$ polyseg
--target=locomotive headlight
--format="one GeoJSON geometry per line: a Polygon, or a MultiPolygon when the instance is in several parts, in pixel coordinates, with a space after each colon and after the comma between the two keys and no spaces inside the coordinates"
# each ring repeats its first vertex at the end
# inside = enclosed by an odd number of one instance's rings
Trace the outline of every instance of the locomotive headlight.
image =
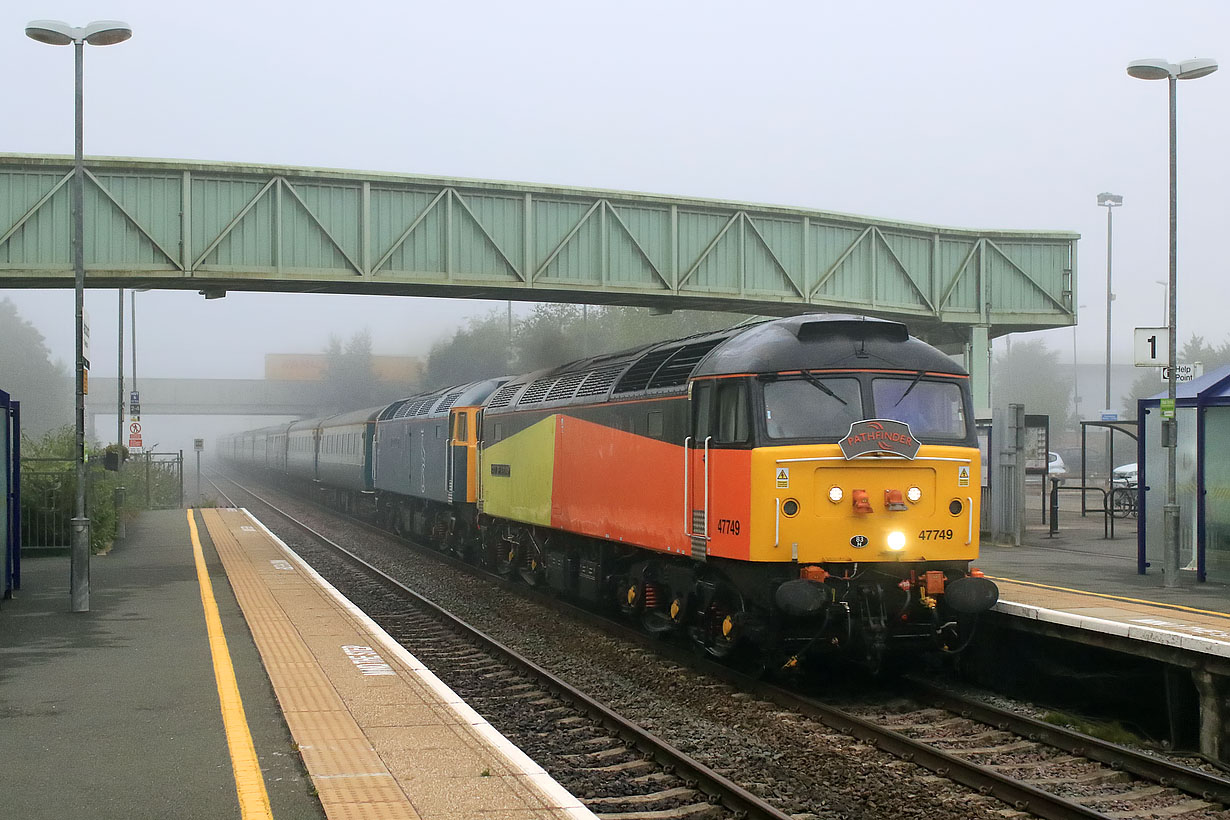
{"type": "Polygon", "coordinates": [[[838,486],[834,486],[829,489],[828,496],[829,500],[833,503],[839,503],[843,500],[844,494],[842,489],[838,486]]]}
{"type": "Polygon", "coordinates": [[[922,496],[922,492],[920,488],[916,486],[912,486],[907,489],[906,496],[911,503],[918,503],[922,496]]]}
{"type": "Polygon", "coordinates": [[[887,544],[891,550],[898,551],[904,548],[906,541],[906,537],[904,533],[900,531],[893,531],[888,534],[887,539],[887,544]]]}

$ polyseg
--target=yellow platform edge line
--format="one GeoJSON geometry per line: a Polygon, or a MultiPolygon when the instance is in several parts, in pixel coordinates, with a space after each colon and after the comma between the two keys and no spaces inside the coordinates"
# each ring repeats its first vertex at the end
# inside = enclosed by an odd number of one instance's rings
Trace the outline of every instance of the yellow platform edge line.
{"type": "Polygon", "coordinates": [[[221,711],[233,770],[241,816],[245,820],[273,820],[267,792],[244,710],[212,586],[207,569],[197,527],[192,510],[187,510],[187,516],[212,658],[221,711]]]}
{"type": "Polygon", "coordinates": [[[1094,592],[1002,577],[986,575],[987,579],[1051,590],[1068,592],[1081,595],[1144,605],[1212,616],[1217,618],[1230,619],[1230,614],[1226,613],[1201,609],[1178,604],[1174,604],[1094,592]]]}

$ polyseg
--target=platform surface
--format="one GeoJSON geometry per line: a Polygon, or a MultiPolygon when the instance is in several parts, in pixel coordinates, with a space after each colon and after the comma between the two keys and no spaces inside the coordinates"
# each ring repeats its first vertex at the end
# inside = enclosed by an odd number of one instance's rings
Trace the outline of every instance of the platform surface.
{"type": "Polygon", "coordinates": [[[274,818],[290,820],[405,818],[431,820],[594,820],[594,816],[256,522],[238,510],[144,512],[109,554],[91,558],[91,610],[70,613],[68,555],[50,553],[24,559],[22,588],[0,607],[0,760],[5,761],[0,796],[6,816],[25,818],[274,818]]]}
{"type": "MultiPolygon", "coordinates": [[[[82,818],[240,818],[237,792],[220,711],[193,554],[184,511],[147,512],[129,526],[128,538],[107,555],[91,557],[90,612],[70,613],[68,554],[44,554],[23,559],[22,588],[0,606],[0,760],[4,761],[0,800],[5,816],[30,820],[82,818]]],[[[325,816],[301,765],[258,656],[218,559],[207,549],[205,565],[212,583],[272,813],[279,820],[317,820],[325,816]]]]}
{"type": "Polygon", "coordinates": [[[1195,572],[1180,570],[1177,587],[1164,587],[1161,572],[1152,567],[1144,576],[1137,573],[1136,519],[1117,519],[1114,539],[1105,539],[1102,514],[1069,513],[1060,517],[1059,532],[1052,536],[1048,528],[1036,520],[1030,521],[1021,547],[999,546],[984,542],[979,560],[974,563],[1000,586],[999,612],[1230,658],[1230,585],[1214,582],[1196,582],[1195,572]]]}

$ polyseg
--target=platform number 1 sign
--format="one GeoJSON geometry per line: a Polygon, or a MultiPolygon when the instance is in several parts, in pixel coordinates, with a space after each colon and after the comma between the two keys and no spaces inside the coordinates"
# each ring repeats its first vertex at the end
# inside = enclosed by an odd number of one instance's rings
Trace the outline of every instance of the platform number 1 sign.
{"type": "Polygon", "coordinates": [[[1134,332],[1134,362],[1136,367],[1146,367],[1150,366],[1159,367],[1169,365],[1169,340],[1168,327],[1148,327],[1146,328],[1136,328],[1134,332]]]}

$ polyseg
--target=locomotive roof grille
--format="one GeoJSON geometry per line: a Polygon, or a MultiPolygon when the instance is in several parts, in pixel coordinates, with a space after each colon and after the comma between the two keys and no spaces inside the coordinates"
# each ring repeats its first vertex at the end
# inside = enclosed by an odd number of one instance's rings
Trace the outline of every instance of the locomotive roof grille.
{"type": "Polygon", "coordinates": [[[680,349],[658,368],[648,385],[649,389],[684,385],[701,360],[715,347],[726,339],[722,337],[686,345],[680,349]]]}
{"type": "Polygon", "coordinates": [[[492,397],[488,405],[488,409],[497,409],[506,407],[510,404],[513,397],[525,384],[517,381],[513,383],[509,383],[500,388],[492,397]]]}
{"type": "Polygon", "coordinates": [[[552,386],[556,383],[557,379],[553,377],[546,377],[534,381],[524,392],[517,401],[518,406],[526,404],[541,402],[545,397],[552,386]]]}
{"type": "Polygon", "coordinates": [[[714,338],[710,338],[688,344],[652,350],[640,358],[627,372],[616,387],[614,392],[622,393],[653,389],[684,386],[693,372],[708,353],[728,338],[727,334],[714,338]]]}
{"type": "Polygon", "coordinates": [[[605,394],[615,382],[624,369],[624,365],[620,364],[590,372],[575,393],[575,397],[585,397],[605,394]]]}
{"type": "Polygon", "coordinates": [[[421,406],[431,400],[427,399],[411,399],[406,402],[396,413],[393,418],[398,419],[406,418],[417,414],[421,406]]]}
{"type": "Polygon", "coordinates": [[[658,369],[667,359],[682,348],[662,348],[650,351],[629,368],[626,374],[620,380],[614,391],[616,393],[621,393],[639,391],[647,389],[651,380],[658,369]]]}
{"type": "Polygon", "coordinates": [[[385,408],[378,417],[378,421],[382,421],[394,418],[400,410],[410,399],[406,399],[394,403],[385,408]]]}
{"type": "Polygon", "coordinates": [[[464,391],[459,390],[446,396],[437,408],[437,412],[449,411],[464,391]]]}
{"type": "Polygon", "coordinates": [[[545,397],[546,402],[572,398],[575,394],[577,389],[590,373],[584,371],[561,376],[545,397]]]}

